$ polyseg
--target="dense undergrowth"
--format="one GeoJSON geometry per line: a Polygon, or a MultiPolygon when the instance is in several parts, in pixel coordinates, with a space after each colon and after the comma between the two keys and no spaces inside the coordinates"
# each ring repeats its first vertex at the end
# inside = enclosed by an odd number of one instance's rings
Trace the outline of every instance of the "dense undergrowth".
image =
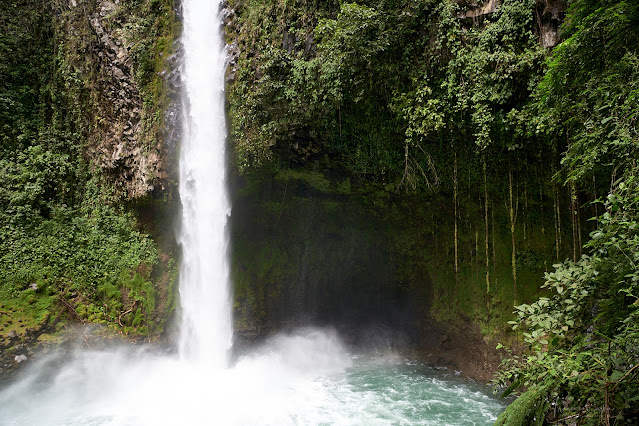
{"type": "Polygon", "coordinates": [[[551,293],[532,304],[517,306],[518,319],[513,326],[522,331],[527,351],[506,361],[498,381],[512,390],[525,390],[522,396],[513,403],[499,420],[498,424],[635,424],[639,419],[639,268],[639,238],[637,221],[639,217],[639,178],[637,164],[639,141],[637,130],[639,91],[639,8],[634,1],[574,1],[563,29],[566,40],[551,54],[549,69],[539,87],[533,106],[548,137],[568,140],[568,149],[561,162],[568,184],[583,183],[604,175],[610,186],[596,201],[601,213],[595,217],[598,226],[584,247],[588,254],[577,260],[554,265],[555,271],[546,275],[545,287],[551,293]]]}
{"type": "MultiPolygon", "coordinates": [[[[2,319],[0,335],[5,336],[12,330],[21,335],[26,329],[37,330],[60,318],[110,324],[125,332],[145,335],[162,331],[165,312],[158,314],[159,292],[157,285],[160,277],[157,243],[141,230],[134,210],[125,210],[114,187],[86,157],[88,140],[94,136],[98,118],[93,116],[97,76],[91,61],[95,52],[86,52],[85,46],[94,35],[87,29],[90,16],[85,13],[96,5],[84,1],[72,8],[68,2],[21,0],[3,5],[0,15],[4,30],[0,42],[0,139],[0,298],[2,302],[2,319]],[[72,28],[66,25],[74,19],[78,21],[72,28]]],[[[130,43],[139,50],[133,52],[134,67],[145,105],[144,137],[152,139],[157,136],[166,102],[161,77],[157,74],[164,66],[158,57],[166,50],[168,23],[172,15],[171,2],[129,2],[125,11],[132,22],[125,28],[135,40],[130,43]],[[133,12],[145,18],[134,20],[133,12]]]]}

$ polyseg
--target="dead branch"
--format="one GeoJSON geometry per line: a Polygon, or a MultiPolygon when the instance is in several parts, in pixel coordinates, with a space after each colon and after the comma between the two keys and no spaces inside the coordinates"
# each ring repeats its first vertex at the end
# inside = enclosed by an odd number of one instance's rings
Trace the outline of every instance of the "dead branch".
{"type": "Polygon", "coordinates": [[[76,319],[82,322],[84,321],[79,315],[75,309],[65,297],[61,295],[59,295],[59,299],[67,309],[68,312],[76,319]]]}
{"type": "Polygon", "coordinates": [[[126,311],[120,314],[118,318],[118,325],[119,323],[120,327],[124,327],[124,326],[121,321],[122,317],[127,314],[131,313],[136,306],[137,302],[138,301],[134,301],[132,306],[126,311]]]}

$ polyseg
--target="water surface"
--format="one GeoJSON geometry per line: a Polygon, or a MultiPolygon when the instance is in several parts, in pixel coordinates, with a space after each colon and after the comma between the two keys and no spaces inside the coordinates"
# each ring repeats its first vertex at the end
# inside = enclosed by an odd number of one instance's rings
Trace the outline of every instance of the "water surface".
{"type": "Polygon", "coordinates": [[[326,330],[306,329],[291,334],[277,336],[258,348],[238,358],[229,368],[210,368],[205,364],[186,362],[178,357],[155,353],[151,349],[77,352],[67,363],[54,356],[32,366],[18,381],[0,390],[0,425],[330,425],[491,425],[504,407],[503,401],[491,395],[489,387],[461,378],[449,370],[437,369],[398,356],[353,354],[346,350],[335,333],[326,330]]]}

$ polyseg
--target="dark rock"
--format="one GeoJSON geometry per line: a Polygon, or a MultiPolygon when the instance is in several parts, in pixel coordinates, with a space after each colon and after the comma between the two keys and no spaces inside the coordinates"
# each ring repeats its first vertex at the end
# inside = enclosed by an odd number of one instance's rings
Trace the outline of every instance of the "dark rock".
{"type": "Polygon", "coordinates": [[[295,34],[284,31],[282,43],[282,48],[288,52],[288,53],[292,53],[294,51],[297,40],[295,34]]]}
{"type": "Polygon", "coordinates": [[[316,47],[313,35],[312,33],[311,33],[307,35],[305,43],[305,54],[310,55],[316,54],[315,53],[316,47]]]}
{"type": "Polygon", "coordinates": [[[144,109],[141,92],[133,72],[132,41],[122,29],[130,22],[130,17],[118,13],[124,2],[109,0],[98,0],[88,3],[81,8],[72,9],[63,17],[67,21],[63,27],[67,33],[60,37],[76,38],[81,37],[87,48],[86,53],[72,64],[78,72],[91,80],[84,89],[90,92],[92,100],[91,115],[100,119],[92,128],[87,141],[86,155],[92,166],[103,171],[106,178],[111,181],[117,193],[128,199],[140,198],[164,186],[163,179],[168,175],[170,156],[153,154],[155,152],[162,152],[163,146],[161,138],[155,137],[155,132],[127,123],[140,123],[144,109]],[[124,152],[117,152],[123,139],[123,131],[125,144],[124,152]],[[114,15],[119,19],[113,20],[114,15]]]}

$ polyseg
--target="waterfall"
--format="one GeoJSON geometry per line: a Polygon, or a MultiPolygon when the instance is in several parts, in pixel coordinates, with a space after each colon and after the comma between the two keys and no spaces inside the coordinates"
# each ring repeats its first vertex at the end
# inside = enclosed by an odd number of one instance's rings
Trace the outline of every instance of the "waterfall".
{"type": "Polygon", "coordinates": [[[454,375],[391,356],[380,361],[379,356],[351,355],[334,330],[309,328],[272,336],[249,351],[240,352],[231,366],[227,355],[232,343],[231,301],[229,275],[227,225],[230,213],[230,203],[226,187],[225,150],[224,72],[226,59],[221,31],[220,0],[183,0],[184,92],[183,97],[184,135],[181,146],[179,170],[179,185],[182,213],[178,238],[183,252],[179,276],[182,318],[178,358],[150,346],[116,346],[104,349],[92,348],[86,340],[78,342],[80,348],[74,349],[61,345],[60,350],[33,362],[14,382],[0,385],[0,424],[7,425],[194,425],[396,424],[490,424],[504,406],[479,387],[466,387],[454,375]]]}
{"type": "Polygon", "coordinates": [[[183,0],[183,26],[184,66],[182,72],[184,84],[184,135],[181,146],[179,169],[179,189],[182,206],[181,228],[179,238],[183,253],[179,277],[182,314],[179,349],[181,357],[186,360],[202,363],[215,368],[224,368],[227,364],[227,353],[232,343],[232,324],[230,303],[227,224],[230,213],[230,205],[226,184],[225,152],[226,132],[224,101],[224,90],[226,57],[221,29],[220,0],[183,0]]]}

